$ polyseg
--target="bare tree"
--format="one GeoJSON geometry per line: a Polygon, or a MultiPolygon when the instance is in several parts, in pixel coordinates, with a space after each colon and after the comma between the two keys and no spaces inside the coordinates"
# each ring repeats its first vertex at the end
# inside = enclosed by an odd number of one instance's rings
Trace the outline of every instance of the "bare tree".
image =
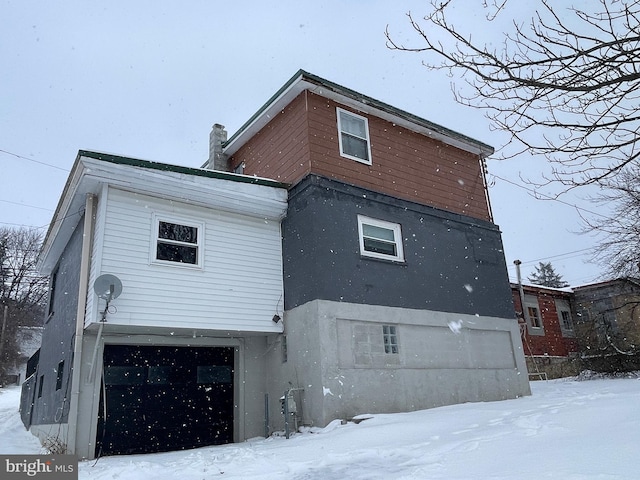
{"type": "Polygon", "coordinates": [[[592,259],[603,266],[607,274],[613,278],[624,277],[640,277],[640,214],[640,166],[636,165],[623,171],[614,178],[607,180],[605,189],[592,200],[599,205],[605,206],[610,213],[606,216],[593,216],[588,218],[584,217],[585,232],[595,234],[599,241],[592,259]]]}
{"type": "Polygon", "coordinates": [[[36,264],[42,240],[42,236],[37,230],[24,228],[12,229],[4,227],[0,229],[0,315],[4,315],[5,307],[7,312],[7,322],[1,339],[2,343],[0,363],[0,380],[17,358],[19,347],[16,342],[19,326],[35,326],[42,325],[44,305],[46,299],[48,278],[38,275],[36,268],[36,264]]]}
{"type": "MultiPolygon", "coordinates": [[[[503,34],[499,47],[475,42],[470,32],[460,31],[449,18],[456,0],[433,0],[425,17],[408,16],[416,41],[410,44],[396,42],[388,27],[386,33],[388,46],[393,49],[422,54],[424,64],[431,69],[445,69],[452,75],[460,74],[463,84],[462,89],[454,84],[454,96],[458,103],[484,109],[493,126],[510,134],[509,148],[500,150],[504,159],[523,153],[545,156],[551,162],[552,172],[544,181],[560,183],[566,188],[607,182],[630,165],[637,165],[640,149],[638,101],[640,97],[640,0],[588,0],[582,9],[547,0],[539,0],[535,14],[526,23],[517,17],[511,21],[511,30],[503,34]]],[[[475,25],[476,33],[495,27],[492,23],[507,11],[507,0],[483,1],[486,14],[484,25],[475,25]]]]}

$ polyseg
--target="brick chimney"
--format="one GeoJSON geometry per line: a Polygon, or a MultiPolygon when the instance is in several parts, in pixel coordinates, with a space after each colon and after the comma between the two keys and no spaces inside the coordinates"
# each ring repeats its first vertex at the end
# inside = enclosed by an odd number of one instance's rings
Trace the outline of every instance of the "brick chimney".
{"type": "Polygon", "coordinates": [[[206,164],[207,169],[224,171],[228,171],[228,166],[227,159],[223,152],[222,145],[227,139],[227,132],[224,126],[217,123],[213,125],[210,135],[210,149],[208,162],[206,164]]]}

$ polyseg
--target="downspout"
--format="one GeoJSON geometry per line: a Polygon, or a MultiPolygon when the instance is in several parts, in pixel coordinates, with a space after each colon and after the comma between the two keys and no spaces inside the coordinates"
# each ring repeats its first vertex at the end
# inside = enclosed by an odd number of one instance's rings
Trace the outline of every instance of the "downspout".
{"type": "Polygon", "coordinates": [[[92,194],[86,194],[83,228],[83,238],[80,267],[78,301],[76,316],[76,326],[73,355],[72,386],[68,419],[68,428],[66,454],[75,454],[76,446],[79,400],[81,382],[80,378],[82,361],[82,348],[88,288],[95,213],[96,197],[92,194]]]}
{"type": "Polygon", "coordinates": [[[485,198],[487,203],[488,212],[490,221],[494,223],[494,218],[492,208],[487,179],[488,167],[486,161],[486,156],[481,153],[479,157],[480,168],[482,181],[485,194],[485,198]]]}

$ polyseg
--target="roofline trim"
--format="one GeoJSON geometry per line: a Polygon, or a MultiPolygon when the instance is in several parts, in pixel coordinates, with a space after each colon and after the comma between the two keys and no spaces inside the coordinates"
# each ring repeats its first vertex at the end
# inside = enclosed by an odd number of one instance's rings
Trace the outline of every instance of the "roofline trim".
{"type": "MultiPolygon", "coordinates": [[[[267,111],[291,94],[296,95],[305,90],[336,100],[336,96],[353,101],[372,110],[376,110],[404,121],[407,124],[416,125],[434,133],[436,138],[442,141],[479,155],[484,158],[494,153],[494,148],[489,145],[443,126],[432,122],[378,100],[300,69],[255,113],[222,145],[226,154],[233,155],[243,143],[241,139],[255,125],[260,122],[266,124],[268,121],[259,122],[267,111]],[[333,94],[328,96],[325,92],[318,91],[316,87],[325,88],[333,94]]],[[[384,114],[381,118],[385,118],[384,114]]]]}

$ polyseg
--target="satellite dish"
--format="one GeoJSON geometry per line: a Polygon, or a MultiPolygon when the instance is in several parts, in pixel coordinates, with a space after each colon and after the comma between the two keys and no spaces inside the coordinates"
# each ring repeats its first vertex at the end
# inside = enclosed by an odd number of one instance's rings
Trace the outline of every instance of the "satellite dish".
{"type": "Polygon", "coordinates": [[[122,291],[122,283],[119,278],[114,275],[108,274],[102,274],[94,281],[94,291],[98,297],[109,301],[118,297],[122,291]]]}

